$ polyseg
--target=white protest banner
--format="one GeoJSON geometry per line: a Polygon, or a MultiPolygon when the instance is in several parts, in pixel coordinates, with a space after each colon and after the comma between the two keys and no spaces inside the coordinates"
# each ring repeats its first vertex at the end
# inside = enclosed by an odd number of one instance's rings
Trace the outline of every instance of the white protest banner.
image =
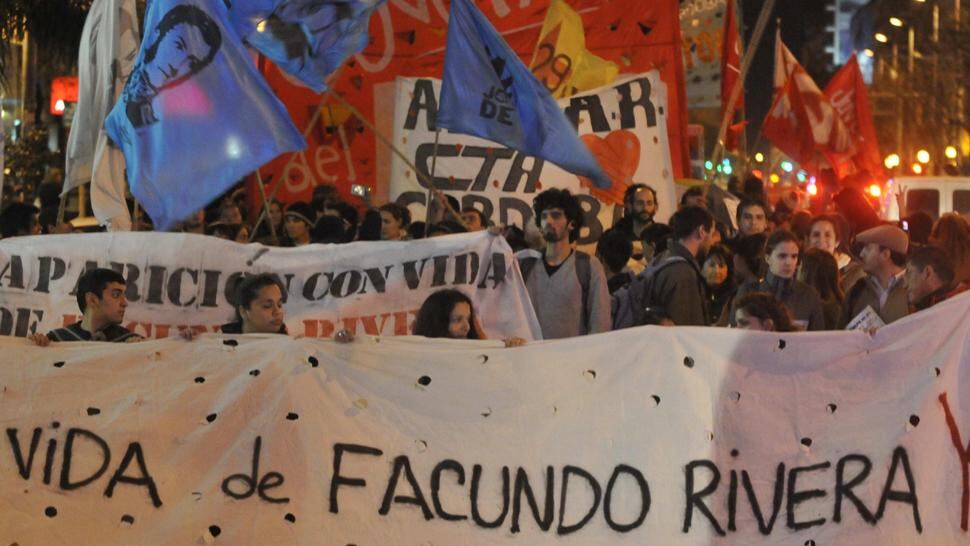
{"type": "MultiPolygon", "coordinates": [[[[463,207],[475,206],[494,222],[522,227],[533,220],[532,200],[539,191],[553,187],[568,189],[579,197],[586,213],[586,225],[578,239],[581,244],[592,243],[621,216],[623,191],[631,183],[647,183],[657,191],[658,209],[656,217],[664,223],[676,209],[676,196],[667,135],[667,91],[656,70],[644,74],[620,77],[611,85],[563,99],[559,103],[603,168],[613,181],[613,187],[603,192],[583,186],[578,177],[552,164],[480,138],[442,131],[439,140],[434,182],[436,188],[456,197],[463,207]]],[[[395,143],[423,174],[430,178],[433,156],[440,79],[397,78],[393,131],[395,143]]],[[[412,208],[412,217],[423,219],[428,190],[424,178],[418,176],[396,155],[391,162],[390,198],[412,208]]]]}
{"type": "Polygon", "coordinates": [[[726,4],[725,0],[687,0],[681,2],[680,11],[681,34],[685,73],[686,91],[689,108],[721,108],[721,66],[726,4]]]}
{"type": "Polygon", "coordinates": [[[22,336],[71,324],[80,318],[74,289],[81,274],[90,267],[112,268],[126,276],[128,304],[124,327],[150,338],[164,338],[187,326],[201,332],[214,331],[234,317],[232,301],[235,284],[244,273],[270,272],[279,275],[286,289],[286,322],[289,333],[328,338],[343,327],[360,334],[407,335],[417,311],[427,296],[440,289],[455,287],[471,298],[488,337],[541,339],[541,332],[510,247],[504,239],[481,232],[409,242],[363,242],[340,245],[314,245],[298,248],[278,248],[254,244],[244,245],[194,234],[152,233],[46,235],[0,240],[0,335],[22,336]]]}
{"type": "Polygon", "coordinates": [[[0,403],[5,434],[0,440],[0,534],[5,544],[119,544],[344,545],[507,544],[818,545],[941,546],[967,544],[970,405],[964,389],[970,368],[970,294],[881,328],[873,337],[861,332],[768,333],[697,327],[647,327],[506,349],[496,342],[361,337],[349,344],[281,336],[203,336],[194,342],[163,340],[132,344],[58,344],[39,349],[17,339],[1,338],[0,403]]]}

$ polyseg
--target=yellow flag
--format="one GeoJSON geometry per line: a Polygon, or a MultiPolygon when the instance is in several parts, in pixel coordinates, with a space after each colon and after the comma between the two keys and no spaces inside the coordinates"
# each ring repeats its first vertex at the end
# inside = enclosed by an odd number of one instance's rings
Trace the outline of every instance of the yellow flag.
{"type": "Polygon", "coordinates": [[[580,16],[567,4],[562,0],[552,0],[547,12],[530,67],[535,76],[543,83],[555,98],[564,98],[579,92],[588,90],[612,83],[619,71],[618,66],[614,63],[598,57],[586,49],[583,25],[580,16]]]}

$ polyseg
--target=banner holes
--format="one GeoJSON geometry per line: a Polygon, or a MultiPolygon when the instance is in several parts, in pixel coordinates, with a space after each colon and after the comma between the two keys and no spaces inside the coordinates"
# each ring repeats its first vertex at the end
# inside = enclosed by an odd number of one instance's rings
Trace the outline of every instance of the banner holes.
{"type": "Polygon", "coordinates": [[[200,384],[205,383],[205,378],[201,376],[197,377],[194,380],[195,383],[200,384]]]}
{"type": "Polygon", "coordinates": [[[86,411],[88,416],[94,416],[98,415],[102,412],[99,408],[93,407],[88,407],[86,411]]]}
{"type": "Polygon", "coordinates": [[[56,368],[62,368],[65,364],[65,362],[63,361],[57,361],[59,362],[54,362],[53,365],[56,368]]]}
{"type": "Polygon", "coordinates": [[[57,516],[58,512],[56,508],[52,506],[47,506],[44,511],[45,515],[50,518],[53,518],[57,516]]]}
{"type": "Polygon", "coordinates": [[[299,419],[299,415],[294,412],[290,412],[286,415],[286,419],[289,420],[294,421],[299,419]]]}
{"type": "Polygon", "coordinates": [[[483,359],[482,360],[481,364],[483,365],[487,363],[489,359],[489,357],[487,354],[483,354],[479,357],[483,359]]]}
{"type": "Polygon", "coordinates": [[[787,344],[785,340],[783,339],[779,339],[778,344],[778,348],[779,350],[783,350],[785,349],[787,344]]]}
{"type": "Polygon", "coordinates": [[[355,406],[361,409],[365,409],[367,408],[369,404],[367,400],[363,398],[358,398],[354,403],[355,406]]]}
{"type": "Polygon", "coordinates": [[[909,418],[909,423],[914,427],[918,426],[920,422],[920,419],[918,415],[912,414],[909,418]]]}
{"type": "Polygon", "coordinates": [[[58,421],[54,421],[51,423],[51,427],[55,429],[59,428],[60,426],[60,422],[58,421]]]}
{"type": "Polygon", "coordinates": [[[426,451],[427,447],[427,442],[423,440],[416,440],[415,443],[416,449],[417,447],[418,452],[422,452],[426,451]]]}
{"type": "Polygon", "coordinates": [[[741,398],[741,393],[737,391],[734,391],[729,394],[731,400],[735,402],[739,402],[741,398]]]}
{"type": "Polygon", "coordinates": [[[584,376],[588,379],[590,380],[594,380],[596,378],[597,374],[595,370],[589,369],[584,372],[584,376]]]}
{"type": "Polygon", "coordinates": [[[816,542],[814,540],[810,539],[806,541],[805,540],[804,546],[816,546],[816,542]]]}
{"type": "Polygon", "coordinates": [[[558,407],[554,405],[553,408],[553,415],[556,415],[558,412],[558,407]]]}
{"type": "Polygon", "coordinates": [[[833,403],[829,403],[827,406],[827,410],[830,414],[834,414],[837,411],[838,407],[837,405],[833,403]]]}
{"type": "Polygon", "coordinates": [[[259,376],[261,372],[257,369],[254,369],[249,372],[249,375],[255,377],[259,376]]]}
{"type": "Polygon", "coordinates": [[[685,366],[692,369],[695,363],[693,358],[689,356],[685,356],[683,360],[684,367],[685,366]]]}
{"type": "Polygon", "coordinates": [[[941,374],[941,370],[939,367],[935,367],[934,370],[936,376],[939,377],[941,374]]]}
{"type": "Polygon", "coordinates": [[[658,395],[654,394],[655,395],[651,395],[655,407],[660,405],[661,399],[662,398],[658,395]]]}
{"type": "Polygon", "coordinates": [[[134,523],[135,519],[134,517],[128,514],[124,514],[121,518],[121,522],[126,524],[131,525],[134,523]]]}
{"type": "Polygon", "coordinates": [[[208,414],[205,418],[207,422],[211,423],[215,421],[217,417],[217,413],[211,413],[213,414],[208,414]]]}
{"type": "Polygon", "coordinates": [[[800,441],[801,445],[807,448],[811,447],[813,442],[811,438],[805,437],[803,437],[800,441]]]}
{"type": "Polygon", "coordinates": [[[223,344],[230,347],[234,347],[238,346],[238,341],[234,339],[225,339],[227,340],[223,340],[223,344]]]}
{"type": "Polygon", "coordinates": [[[309,356],[307,360],[310,365],[314,368],[318,367],[319,363],[318,359],[314,356],[309,356]]]}
{"type": "Polygon", "coordinates": [[[295,523],[296,519],[295,515],[291,513],[287,513],[284,517],[285,520],[291,523],[295,523]]]}
{"type": "Polygon", "coordinates": [[[191,493],[195,499],[196,502],[200,501],[202,497],[202,493],[197,491],[195,491],[191,493]]]}
{"type": "Polygon", "coordinates": [[[736,458],[739,456],[739,450],[735,448],[730,451],[730,453],[731,457],[736,458]]]}
{"type": "Polygon", "coordinates": [[[493,410],[489,407],[487,407],[480,415],[484,418],[488,418],[491,414],[493,410]]]}
{"type": "Polygon", "coordinates": [[[617,22],[609,23],[608,27],[611,32],[615,32],[618,29],[619,25],[619,21],[615,21],[617,22]]]}
{"type": "Polygon", "coordinates": [[[221,528],[217,525],[209,525],[208,530],[209,534],[213,537],[217,537],[222,533],[221,528]]]}
{"type": "Polygon", "coordinates": [[[714,433],[711,431],[707,431],[706,433],[708,441],[714,442],[714,433]]]}
{"type": "Polygon", "coordinates": [[[430,377],[426,375],[420,377],[417,381],[419,385],[424,386],[429,386],[431,382],[432,381],[430,377]]]}

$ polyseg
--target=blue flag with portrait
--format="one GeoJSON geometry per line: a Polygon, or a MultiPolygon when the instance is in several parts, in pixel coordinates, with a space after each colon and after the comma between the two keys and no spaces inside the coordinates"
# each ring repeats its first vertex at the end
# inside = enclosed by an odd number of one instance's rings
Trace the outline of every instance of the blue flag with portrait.
{"type": "Polygon", "coordinates": [[[371,15],[386,0],[280,0],[271,12],[260,18],[244,36],[246,42],[318,93],[326,89],[326,77],[332,73],[350,56],[363,50],[369,42],[368,28],[371,15]]]}
{"type": "Polygon", "coordinates": [[[437,123],[450,131],[479,136],[554,163],[565,170],[591,179],[598,187],[607,188],[613,184],[579,137],[575,129],[544,85],[539,82],[509,47],[490,23],[469,0],[452,0],[437,123]]]}
{"type": "Polygon", "coordinates": [[[224,0],[155,0],[149,3],[143,40],[135,65],[119,99],[105,121],[106,133],[124,152],[130,189],[152,219],[156,229],[166,230],[213,200],[246,175],[282,153],[305,148],[305,142],[286,111],[257,70],[250,55],[231,23],[224,0]]]}

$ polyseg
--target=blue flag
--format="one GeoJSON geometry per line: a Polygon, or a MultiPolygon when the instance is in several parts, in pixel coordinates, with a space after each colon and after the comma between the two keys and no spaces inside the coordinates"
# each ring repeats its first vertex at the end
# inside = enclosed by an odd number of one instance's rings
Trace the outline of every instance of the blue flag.
{"type": "Polygon", "coordinates": [[[282,0],[275,7],[272,12],[261,19],[245,37],[245,41],[272,60],[282,69],[298,78],[317,93],[326,89],[325,78],[333,72],[350,56],[363,50],[369,42],[368,27],[371,14],[386,0],[282,0]]]}
{"type": "Polygon", "coordinates": [[[490,23],[469,0],[452,0],[438,115],[438,125],[451,131],[479,136],[551,162],[570,172],[592,179],[598,187],[607,188],[613,184],[578,136],[575,129],[548,91],[533,75],[508,46],[490,23]]]}
{"type": "Polygon", "coordinates": [[[292,123],[287,112],[256,69],[249,54],[229,20],[225,0],[155,0],[149,3],[143,40],[135,65],[120,97],[105,122],[106,133],[124,152],[130,189],[149,214],[157,228],[165,230],[209,203],[241,178],[282,153],[305,148],[305,141],[292,123]]]}

